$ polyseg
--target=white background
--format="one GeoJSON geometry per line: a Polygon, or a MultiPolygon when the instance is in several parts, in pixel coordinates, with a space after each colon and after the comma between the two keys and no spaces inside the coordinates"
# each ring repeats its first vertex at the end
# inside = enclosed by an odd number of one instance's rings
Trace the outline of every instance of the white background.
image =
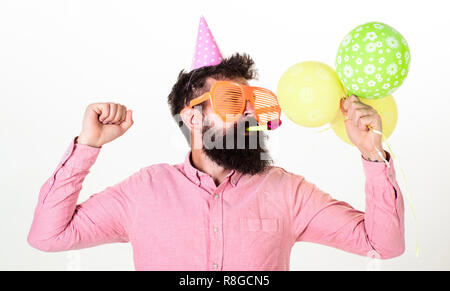
{"type": "MultiPolygon", "coordinates": [[[[450,161],[449,152],[450,98],[449,94],[450,70],[449,51],[450,10],[446,1],[221,1],[13,1],[1,0],[0,5],[0,95],[1,101],[0,128],[1,147],[0,156],[0,269],[38,270],[42,269],[61,270],[74,268],[84,270],[134,270],[130,244],[111,244],[72,252],[44,253],[30,247],[26,240],[40,188],[57,166],[72,138],[79,134],[85,106],[94,102],[114,102],[124,104],[134,111],[135,124],[125,135],[104,147],[84,183],[79,202],[130,175],[142,167],[161,162],[181,163],[189,148],[169,113],[167,96],[180,70],[190,68],[200,15],[204,15],[224,56],[237,52],[248,52],[255,61],[261,77],[251,85],[263,86],[275,91],[281,74],[290,66],[301,61],[316,60],[333,66],[338,46],[345,35],[357,25],[371,21],[385,22],[400,31],[409,43],[411,54],[410,72],[404,84],[394,95],[399,111],[398,125],[389,141],[405,172],[410,193],[417,213],[421,256],[415,257],[415,225],[408,203],[403,179],[396,162],[397,179],[405,197],[406,236],[407,250],[401,257],[379,262],[377,268],[384,270],[450,270],[450,161]]],[[[338,139],[331,130],[322,133],[296,125],[284,116],[282,128],[271,133],[270,146],[277,165],[304,176],[338,199],[345,200],[356,208],[364,210],[364,176],[359,151],[338,139]]],[[[298,242],[291,252],[291,270],[365,270],[369,268],[369,259],[324,246],[298,242]]]]}

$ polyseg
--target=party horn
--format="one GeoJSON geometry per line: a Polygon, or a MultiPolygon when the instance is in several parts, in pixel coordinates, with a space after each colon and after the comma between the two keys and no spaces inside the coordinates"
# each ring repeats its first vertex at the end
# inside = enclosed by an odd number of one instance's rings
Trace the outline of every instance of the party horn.
{"type": "Polygon", "coordinates": [[[273,130],[277,129],[280,125],[281,127],[282,121],[279,119],[275,119],[277,120],[272,120],[267,122],[267,125],[251,126],[246,129],[248,131],[258,131],[273,130]]]}

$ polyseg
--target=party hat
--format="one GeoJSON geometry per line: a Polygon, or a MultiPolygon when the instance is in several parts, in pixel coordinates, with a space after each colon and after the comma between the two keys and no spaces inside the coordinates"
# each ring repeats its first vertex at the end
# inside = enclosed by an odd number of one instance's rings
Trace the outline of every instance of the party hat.
{"type": "Polygon", "coordinates": [[[196,46],[191,70],[192,70],[206,66],[213,66],[219,64],[223,58],[205,19],[203,16],[201,16],[198,31],[196,46]]]}

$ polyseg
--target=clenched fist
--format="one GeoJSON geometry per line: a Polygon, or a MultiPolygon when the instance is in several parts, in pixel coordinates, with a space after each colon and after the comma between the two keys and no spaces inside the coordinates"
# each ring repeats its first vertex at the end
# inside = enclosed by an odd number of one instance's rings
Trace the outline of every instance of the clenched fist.
{"type": "MultiPolygon", "coordinates": [[[[341,110],[346,118],[344,122],[345,122],[346,131],[349,138],[361,152],[364,158],[368,160],[379,160],[379,155],[377,151],[382,151],[382,136],[369,129],[371,128],[380,132],[382,131],[382,125],[381,118],[377,111],[372,107],[360,101],[357,96],[352,95],[347,98],[341,99],[341,110]]],[[[387,158],[383,150],[383,158],[387,158]]]]}
{"type": "Polygon", "coordinates": [[[110,102],[106,103],[96,103],[90,104],[87,108],[83,119],[82,130],[75,143],[83,144],[95,147],[100,147],[122,135],[133,125],[132,114],[132,110],[127,110],[126,106],[110,102]]]}

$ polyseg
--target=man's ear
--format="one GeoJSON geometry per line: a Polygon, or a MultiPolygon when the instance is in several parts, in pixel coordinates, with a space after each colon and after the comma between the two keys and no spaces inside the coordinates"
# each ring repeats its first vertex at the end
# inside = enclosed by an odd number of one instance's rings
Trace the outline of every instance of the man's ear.
{"type": "Polygon", "coordinates": [[[180,113],[182,119],[185,125],[192,131],[196,131],[201,130],[202,124],[202,113],[198,110],[191,108],[185,107],[180,113]]]}

